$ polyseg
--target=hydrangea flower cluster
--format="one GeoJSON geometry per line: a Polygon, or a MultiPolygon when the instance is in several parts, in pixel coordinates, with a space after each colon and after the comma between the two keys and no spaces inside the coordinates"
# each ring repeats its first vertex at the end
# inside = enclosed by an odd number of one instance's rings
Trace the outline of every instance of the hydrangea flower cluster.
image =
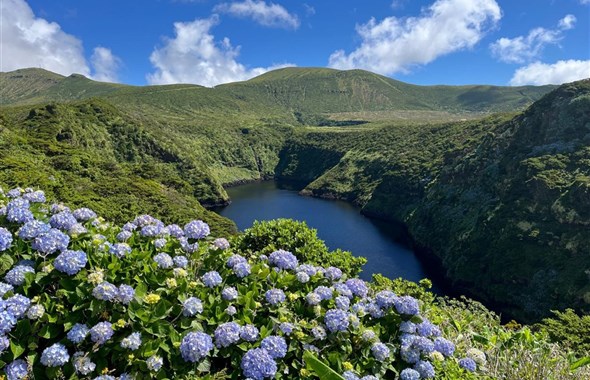
{"type": "MultiPolygon", "coordinates": [[[[9,353],[15,329],[25,324],[38,326],[45,341],[37,353],[39,361],[32,364],[64,372],[66,378],[75,376],[99,379],[124,379],[175,376],[188,368],[197,369],[204,376],[226,368],[231,376],[259,380],[272,378],[281,370],[285,377],[297,377],[291,364],[300,365],[303,351],[312,351],[323,360],[328,355],[349,355],[344,359],[356,362],[355,355],[370,355],[372,366],[385,373],[392,364],[404,366],[400,372],[403,379],[428,379],[434,377],[433,354],[448,358],[454,356],[454,345],[443,337],[438,327],[420,315],[420,303],[412,297],[397,295],[389,290],[375,291],[370,283],[345,275],[341,269],[302,262],[295,254],[278,248],[267,256],[231,245],[227,239],[210,237],[210,227],[201,220],[190,221],[182,228],[175,224],[166,225],[150,215],[141,215],[121,228],[107,224],[90,209],[80,208],[73,211],[59,203],[46,207],[44,194],[30,189],[15,189],[4,196],[0,190],[0,252],[8,251],[16,264],[4,272],[0,284],[0,354],[9,353]],[[397,331],[387,331],[392,321],[402,321],[397,331]],[[179,366],[181,362],[204,364],[197,367],[179,366]],[[51,324],[64,325],[63,330],[52,330],[51,324]],[[34,288],[25,281],[34,274],[34,288]],[[105,361],[100,355],[113,352],[105,361]],[[337,351],[347,344],[346,353],[337,351]]],[[[24,359],[15,359],[2,369],[9,380],[30,377],[33,369],[24,359]]],[[[468,372],[476,369],[475,359],[482,360],[476,353],[470,353],[458,364],[468,372]]],[[[361,378],[351,370],[353,366],[346,361],[344,377],[348,379],[376,380],[376,376],[368,374],[361,378]]],[[[355,369],[379,373],[358,363],[355,369]]]]}

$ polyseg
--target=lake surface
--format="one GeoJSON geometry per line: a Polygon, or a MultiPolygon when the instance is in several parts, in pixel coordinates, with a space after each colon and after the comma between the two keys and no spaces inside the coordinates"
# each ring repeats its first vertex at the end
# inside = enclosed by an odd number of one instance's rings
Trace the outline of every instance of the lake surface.
{"type": "MultiPolygon", "coordinates": [[[[368,218],[360,214],[359,209],[348,203],[342,201],[321,199],[297,195],[297,191],[288,189],[273,181],[264,181],[237,186],[226,189],[232,201],[229,206],[216,210],[219,214],[235,221],[239,229],[243,230],[251,226],[255,220],[270,220],[280,218],[288,218],[306,222],[308,226],[317,229],[319,236],[331,250],[338,248],[352,252],[354,255],[367,257],[368,262],[364,267],[360,277],[367,280],[376,272],[391,278],[402,277],[415,282],[427,277],[424,267],[412,250],[402,243],[406,237],[405,233],[398,225],[368,218]]],[[[439,287],[435,286],[433,290],[439,293],[439,287]]]]}

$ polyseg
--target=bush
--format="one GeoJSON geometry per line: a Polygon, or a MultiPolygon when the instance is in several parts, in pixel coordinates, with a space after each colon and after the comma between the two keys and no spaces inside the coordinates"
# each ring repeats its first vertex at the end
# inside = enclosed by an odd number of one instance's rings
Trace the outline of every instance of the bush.
{"type": "MultiPolygon", "coordinates": [[[[89,209],[70,210],[62,205],[45,206],[43,192],[17,189],[0,196],[0,253],[0,273],[6,282],[0,285],[3,299],[0,304],[0,365],[9,379],[50,378],[140,379],[145,378],[270,378],[285,379],[312,376],[322,363],[349,379],[371,374],[382,378],[414,378],[417,372],[429,378],[441,362],[452,361],[454,345],[440,336],[442,332],[423,315],[419,301],[410,296],[395,295],[390,289],[378,290],[334,267],[308,264],[288,251],[276,250],[266,255],[257,251],[258,247],[232,248],[226,239],[209,237],[209,227],[201,221],[192,221],[183,227],[165,224],[145,214],[120,228],[105,222],[89,209]]],[[[298,230],[307,236],[316,235],[298,225],[298,230]]],[[[258,233],[259,240],[273,241],[272,237],[258,233]]],[[[278,228],[276,232],[283,237],[292,233],[278,228]]],[[[286,248],[306,248],[300,243],[286,248]]]]}

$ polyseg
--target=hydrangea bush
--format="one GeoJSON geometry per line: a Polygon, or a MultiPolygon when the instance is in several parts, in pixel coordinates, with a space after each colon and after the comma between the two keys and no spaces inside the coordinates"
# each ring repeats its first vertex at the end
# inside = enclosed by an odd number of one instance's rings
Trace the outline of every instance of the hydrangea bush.
{"type": "Polygon", "coordinates": [[[420,302],[409,295],[399,295],[348,275],[340,268],[307,263],[289,251],[278,249],[267,255],[251,250],[245,252],[231,246],[227,239],[209,237],[209,227],[203,221],[193,221],[183,226],[167,225],[149,215],[142,215],[121,227],[108,224],[89,209],[71,210],[60,204],[48,205],[41,191],[14,189],[0,195],[0,329],[0,368],[9,380],[27,378],[85,378],[108,379],[177,378],[246,378],[254,380],[304,378],[312,375],[314,368],[304,361],[304,354],[313,356],[346,379],[432,379],[441,361],[455,361],[465,372],[477,370],[473,359],[454,358],[455,347],[422,313],[420,302]]]}

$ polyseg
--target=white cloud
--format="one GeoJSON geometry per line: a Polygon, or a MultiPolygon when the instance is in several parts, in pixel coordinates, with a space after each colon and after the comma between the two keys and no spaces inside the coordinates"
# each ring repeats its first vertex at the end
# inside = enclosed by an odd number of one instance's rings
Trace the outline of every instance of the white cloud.
{"type": "Polygon", "coordinates": [[[580,3],[583,4],[590,4],[590,0],[580,0],[580,3]]]}
{"type": "Polygon", "coordinates": [[[118,77],[117,72],[121,64],[121,61],[118,57],[114,55],[110,49],[99,46],[95,48],[91,57],[91,61],[95,72],[92,78],[98,81],[111,82],[118,82],[118,77]]]}
{"type": "Polygon", "coordinates": [[[575,16],[571,14],[569,14],[560,20],[559,19],[558,27],[562,30],[568,30],[573,28],[575,23],[577,20],[575,16]]]}
{"type": "MultiPolygon", "coordinates": [[[[85,57],[82,43],[78,38],[63,31],[59,24],[35,16],[29,5],[23,0],[1,0],[0,5],[0,31],[2,38],[0,46],[0,71],[10,71],[22,68],[34,67],[43,68],[64,75],[76,73],[91,77],[93,72],[85,57]]],[[[116,81],[116,70],[120,61],[109,49],[97,47],[94,51],[91,61],[95,72],[94,79],[116,81]]]]}
{"type": "Polygon", "coordinates": [[[214,9],[215,12],[226,13],[236,17],[245,18],[250,18],[263,26],[290,29],[298,29],[300,22],[297,16],[288,12],[283,6],[273,3],[267,4],[265,1],[247,0],[240,2],[224,3],[217,5],[214,9]]]}
{"type": "Polygon", "coordinates": [[[147,75],[147,79],[150,84],[192,83],[207,86],[213,86],[224,83],[246,80],[271,70],[292,65],[278,65],[265,68],[260,67],[249,69],[235,60],[239,54],[240,47],[233,47],[227,37],[220,42],[216,42],[214,37],[209,30],[218,23],[218,17],[214,16],[206,19],[197,19],[192,22],[174,22],[175,38],[169,38],[165,40],[164,46],[155,49],[150,56],[150,60],[157,71],[147,75]]]}
{"type": "Polygon", "coordinates": [[[39,67],[65,75],[73,73],[78,73],[88,76],[90,71],[83,54],[83,47],[81,41],[72,35],[65,33],[57,23],[49,22],[42,18],[37,18],[27,3],[22,0],[2,0],[0,4],[1,12],[1,19],[0,26],[2,35],[0,71],[10,71],[27,67],[39,67]]]}
{"type": "Polygon", "coordinates": [[[373,18],[367,23],[356,27],[362,41],[361,45],[348,55],[342,50],[334,52],[329,59],[329,66],[342,69],[362,68],[388,75],[402,71],[407,71],[412,65],[426,64],[445,54],[471,48],[481,40],[488,28],[494,26],[501,17],[501,10],[495,0],[438,0],[423,11],[420,16],[407,18],[388,17],[379,22],[373,18]]]}
{"type": "Polygon", "coordinates": [[[558,44],[563,37],[563,31],[568,30],[573,28],[576,21],[576,17],[570,14],[558,21],[558,29],[553,29],[537,28],[530,30],[527,36],[520,36],[513,38],[500,38],[489,46],[494,56],[501,61],[509,63],[523,63],[538,58],[546,46],[552,44],[558,44]]]}
{"type": "Polygon", "coordinates": [[[552,64],[536,62],[520,68],[515,72],[509,84],[516,86],[527,85],[561,84],[574,81],[590,77],[590,60],[562,60],[552,64]]]}

